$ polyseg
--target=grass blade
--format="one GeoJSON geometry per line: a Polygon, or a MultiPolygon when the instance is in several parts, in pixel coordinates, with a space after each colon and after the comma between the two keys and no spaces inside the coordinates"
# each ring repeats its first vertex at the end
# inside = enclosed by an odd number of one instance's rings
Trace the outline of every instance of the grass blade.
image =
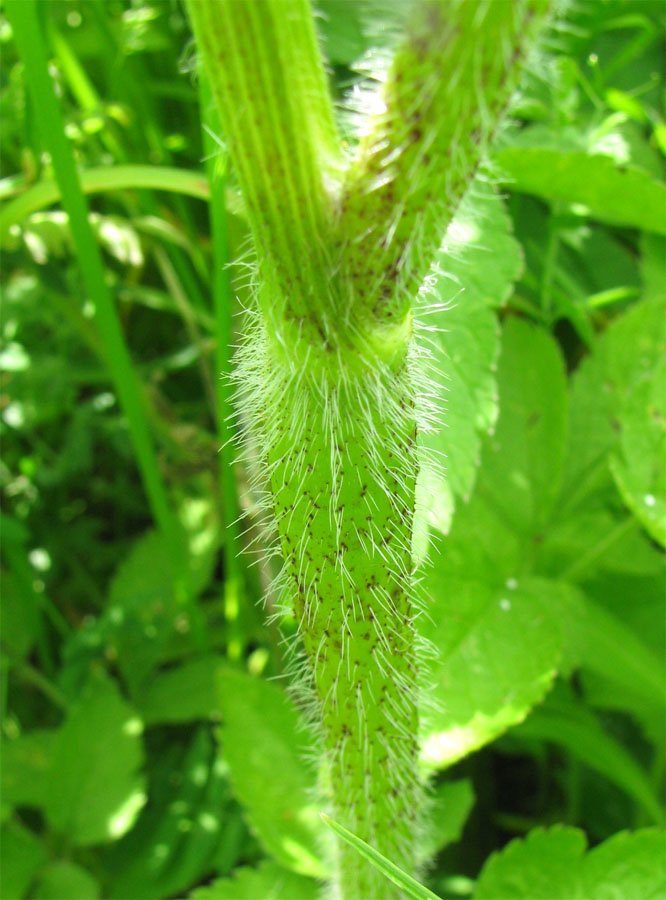
{"type": "Polygon", "coordinates": [[[238,613],[242,583],[238,556],[239,544],[238,503],[235,475],[233,467],[233,412],[231,384],[229,378],[232,368],[232,293],[228,267],[229,259],[228,225],[225,199],[226,181],[225,160],[213,137],[220,129],[207,76],[202,66],[199,73],[199,89],[201,117],[203,128],[202,136],[211,197],[209,208],[214,271],[212,277],[212,291],[214,303],[215,319],[217,381],[216,386],[217,422],[221,448],[219,457],[225,531],[224,556],[225,570],[224,601],[225,615],[230,630],[229,647],[229,658],[238,658],[242,652],[242,630],[239,626],[238,613]]]}
{"type": "MultiPolygon", "coordinates": [[[[138,165],[117,165],[108,167],[92,168],[79,172],[80,186],[84,194],[138,188],[159,190],[182,194],[204,200],[210,199],[210,191],[205,176],[200,173],[162,166],[138,165]]],[[[41,181],[19,194],[0,213],[0,244],[7,241],[12,226],[20,223],[29,215],[61,200],[62,195],[58,179],[41,181]]],[[[12,183],[11,191],[17,190],[17,183],[12,183]]]]}
{"type": "Polygon", "coordinates": [[[35,0],[8,0],[5,6],[13,31],[16,45],[25,68],[25,76],[32,101],[39,112],[39,122],[44,143],[50,154],[59,192],[69,219],[72,236],[86,292],[95,304],[95,318],[103,343],[103,352],[126,417],[144,486],[154,518],[179,564],[177,568],[183,573],[184,548],[178,523],[170,508],[165,486],[161,478],[138,380],[135,374],[111,293],[106,283],[103,260],[88,219],[89,210],[77,173],[74,160],[65,132],[64,119],[49,76],[46,50],[38,20],[35,0]]]}
{"type": "Polygon", "coordinates": [[[326,824],[343,840],[358,851],[364,858],[387,878],[399,887],[406,895],[414,900],[441,900],[438,896],[417,881],[365,842],[347,830],[324,813],[320,813],[321,817],[326,824]]]}

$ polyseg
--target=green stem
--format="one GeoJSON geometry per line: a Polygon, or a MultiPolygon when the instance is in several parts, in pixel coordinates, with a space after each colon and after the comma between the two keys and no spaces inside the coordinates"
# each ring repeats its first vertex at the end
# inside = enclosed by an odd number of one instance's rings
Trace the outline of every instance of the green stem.
{"type": "MultiPolygon", "coordinates": [[[[188,6],[232,160],[245,200],[256,249],[256,302],[237,361],[238,405],[249,428],[248,448],[259,453],[257,487],[269,488],[267,506],[276,526],[284,565],[280,584],[299,625],[305,657],[298,667],[305,677],[305,695],[321,728],[323,782],[340,825],[408,872],[416,868],[416,827],[421,808],[417,750],[417,655],[411,546],[417,470],[415,366],[408,355],[412,328],[411,307],[455,209],[473,177],[485,147],[516,83],[525,52],[549,0],[440,0],[415,4],[407,39],[398,53],[385,92],[386,105],[345,176],[333,128],[330,103],[307,0],[189,0],[188,6]]],[[[336,890],[344,900],[387,898],[385,878],[345,842],[337,846],[336,890]]]]}
{"type": "Polygon", "coordinates": [[[239,509],[233,460],[233,417],[232,390],[230,378],[232,369],[232,293],[228,265],[230,260],[228,228],[225,201],[227,158],[212,136],[219,131],[219,123],[205,70],[202,66],[199,74],[201,115],[204,126],[202,138],[206,157],[206,166],[211,193],[210,218],[213,259],[212,288],[215,316],[217,382],[216,380],[216,415],[220,445],[219,458],[225,530],[224,553],[224,609],[229,633],[227,646],[229,659],[238,659],[242,654],[244,633],[239,620],[239,600],[242,590],[241,572],[237,556],[240,547],[238,517],[239,509]]]}
{"type": "MultiPolygon", "coordinates": [[[[37,16],[35,0],[8,0],[5,6],[13,30],[17,48],[24,63],[27,83],[34,106],[40,110],[39,122],[44,142],[50,153],[56,180],[68,218],[85,288],[95,305],[95,317],[103,342],[103,353],[127,421],[139,468],[153,516],[170,550],[173,559],[178,593],[187,602],[188,593],[186,569],[185,545],[179,524],[170,507],[166,489],[162,480],[141,396],[141,392],[105,275],[101,254],[89,222],[89,210],[77,173],[73,156],[66,137],[63,116],[48,72],[46,52],[37,16]]],[[[191,610],[194,621],[197,615],[191,610]]]]}
{"type": "Polygon", "coordinates": [[[341,203],[339,240],[346,248],[346,262],[357,294],[362,293],[364,306],[383,320],[401,321],[422,285],[446,229],[475,174],[521,74],[524,59],[549,8],[550,0],[436,0],[414,4],[404,43],[397,52],[382,97],[385,110],[376,117],[375,124],[362,143],[360,154],[349,170],[341,203]]]}
{"type": "Polygon", "coordinates": [[[228,0],[196,0],[187,4],[197,39],[209,76],[223,131],[231,152],[246,204],[264,280],[276,279],[278,291],[265,298],[264,307],[268,316],[284,309],[291,316],[308,316],[319,302],[311,286],[322,279],[327,268],[326,259],[327,236],[330,229],[332,205],[327,186],[340,164],[341,152],[336,142],[331,102],[307,0],[267,0],[239,3],[228,0]]]}

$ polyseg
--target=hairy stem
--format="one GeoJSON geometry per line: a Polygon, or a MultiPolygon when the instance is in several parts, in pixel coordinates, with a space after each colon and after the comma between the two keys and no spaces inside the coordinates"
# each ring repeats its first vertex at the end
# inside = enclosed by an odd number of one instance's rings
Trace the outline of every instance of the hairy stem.
{"type": "Polygon", "coordinates": [[[266,0],[246,2],[227,0],[191,0],[189,9],[198,43],[202,51],[222,125],[245,200],[263,280],[275,280],[266,315],[306,315],[314,304],[312,285],[324,277],[327,237],[330,227],[331,203],[327,188],[341,160],[323,66],[317,43],[308,0],[266,0]]]}
{"type": "MultiPolygon", "coordinates": [[[[312,714],[320,726],[325,765],[324,785],[337,821],[407,871],[414,870],[420,798],[417,758],[418,648],[415,631],[411,540],[418,467],[416,445],[419,422],[427,420],[410,309],[455,209],[472,178],[517,79],[521,62],[549,0],[415,0],[406,38],[397,53],[383,95],[384,109],[372,123],[354,161],[344,170],[307,0],[189,0],[190,12],[247,207],[257,254],[256,300],[236,362],[239,410],[249,433],[248,448],[262,459],[257,481],[267,490],[267,506],[277,531],[285,601],[298,620],[303,653],[299,666],[312,714]]],[[[387,881],[346,843],[337,849],[336,892],[345,900],[369,900],[392,897],[387,881]]]]}
{"type": "Polygon", "coordinates": [[[342,248],[350,280],[364,307],[379,319],[400,320],[411,306],[432,262],[432,258],[464,194],[473,179],[512,92],[516,89],[524,60],[552,0],[428,0],[413,6],[406,39],[396,54],[382,93],[382,108],[348,172],[341,201],[338,240],[342,248]]]}

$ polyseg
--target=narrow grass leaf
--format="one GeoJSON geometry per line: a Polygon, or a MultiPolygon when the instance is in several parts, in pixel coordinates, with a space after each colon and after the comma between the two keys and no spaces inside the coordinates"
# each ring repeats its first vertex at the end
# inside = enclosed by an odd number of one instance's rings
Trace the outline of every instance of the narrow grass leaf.
{"type": "MultiPolygon", "coordinates": [[[[89,194],[134,189],[151,189],[181,194],[208,201],[210,193],[207,181],[201,173],[166,167],[143,165],[117,165],[108,167],[92,168],[79,172],[80,185],[84,194],[89,194]]],[[[12,226],[19,224],[29,215],[60,201],[62,196],[58,182],[50,179],[44,179],[23,190],[0,212],[0,243],[4,245],[10,237],[12,226]]]]}
{"type": "Polygon", "coordinates": [[[171,545],[176,559],[180,554],[177,523],[170,509],[166,489],[160,477],[159,468],[148,425],[140,387],[136,378],[112,297],[105,279],[105,273],[100,251],[89,222],[87,203],[79,181],[73,156],[65,134],[65,123],[49,76],[46,50],[40,29],[34,0],[8,0],[6,7],[18,49],[25,67],[25,73],[32,101],[38,110],[43,139],[49,152],[65,209],[69,218],[72,236],[86,291],[94,303],[97,323],[103,339],[105,357],[126,416],[139,467],[155,520],[171,545]]]}
{"type": "Polygon", "coordinates": [[[365,842],[347,830],[324,813],[320,813],[322,820],[343,840],[358,851],[366,860],[386,877],[400,888],[406,895],[414,900],[441,900],[438,896],[417,881],[365,842]]]}

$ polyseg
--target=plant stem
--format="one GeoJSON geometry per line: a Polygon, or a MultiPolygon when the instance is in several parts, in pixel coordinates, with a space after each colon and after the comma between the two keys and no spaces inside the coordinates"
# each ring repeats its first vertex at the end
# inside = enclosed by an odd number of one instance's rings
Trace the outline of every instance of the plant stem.
{"type": "MultiPolygon", "coordinates": [[[[417,750],[417,659],[411,543],[417,471],[418,368],[409,353],[412,339],[411,307],[453,213],[475,173],[484,148],[517,81],[521,62],[549,0],[452,0],[417,3],[385,89],[385,106],[345,174],[307,0],[189,0],[189,9],[228,147],[245,199],[256,250],[255,304],[237,360],[238,405],[248,429],[248,454],[259,453],[258,487],[268,487],[268,510],[277,529],[284,566],[280,580],[289,609],[296,614],[305,656],[298,664],[312,715],[320,725],[325,764],[323,782],[339,824],[409,873],[416,867],[416,824],[421,811],[417,750]]],[[[388,898],[384,877],[348,844],[337,845],[336,890],[346,900],[388,898]]]]}
{"type": "Polygon", "coordinates": [[[195,635],[205,644],[205,634],[201,626],[198,610],[190,595],[186,545],[180,524],[172,510],[162,478],[149,427],[141,390],[124,337],[117,312],[106,279],[100,251],[89,222],[88,207],[77,173],[73,156],[66,137],[63,118],[48,71],[46,53],[34,0],[7,0],[6,10],[14,32],[15,41],[25,67],[27,81],[33,103],[40,111],[40,121],[44,142],[50,153],[54,171],[68,218],[84,285],[95,306],[95,317],[102,340],[103,354],[125,415],[143,483],[153,515],[174,563],[174,579],[177,595],[183,604],[188,606],[195,635]]]}
{"type": "Polygon", "coordinates": [[[311,287],[323,278],[326,268],[325,255],[332,208],[327,184],[340,164],[341,154],[336,141],[331,105],[308,0],[269,0],[241,2],[189,2],[190,16],[209,76],[211,87],[244,196],[264,281],[276,279],[278,290],[265,297],[264,306],[267,316],[288,309],[291,315],[307,316],[318,301],[311,287]]]}
{"type": "Polygon", "coordinates": [[[550,0],[434,0],[412,4],[406,38],[396,54],[382,96],[382,110],[362,143],[359,155],[348,171],[341,202],[338,239],[346,249],[346,263],[357,293],[362,292],[363,306],[379,318],[400,321],[410,308],[431,266],[432,258],[463,196],[472,181],[509,100],[518,83],[525,57],[550,5],[550,0]]]}
{"type": "Polygon", "coordinates": [[[219,124],[205,70],[201,66],[199,74],[199,94],[202,122],[204,126],[202,138],[206,156],[206,166],[211,195],[210,220],[214,270],[212,274],[212,288],[215,316],[217,382],[216,387],[217,422],[220,445],[219,457],[225,531],[224,552],[224,608],[229,635],[227,645],[229,659],[240,658],[243,648],[243,633],[238,615],[239,599],[243,594],[242,575],[238,559],[239,546],[238,501],[233,459],[233,415],[231,375],[232,337],[232,295],[228,265],[230,260],[227,215],[225,202],[227,159],[226,153],[216,145],[212,135],[219,131],[219,124]]]}

